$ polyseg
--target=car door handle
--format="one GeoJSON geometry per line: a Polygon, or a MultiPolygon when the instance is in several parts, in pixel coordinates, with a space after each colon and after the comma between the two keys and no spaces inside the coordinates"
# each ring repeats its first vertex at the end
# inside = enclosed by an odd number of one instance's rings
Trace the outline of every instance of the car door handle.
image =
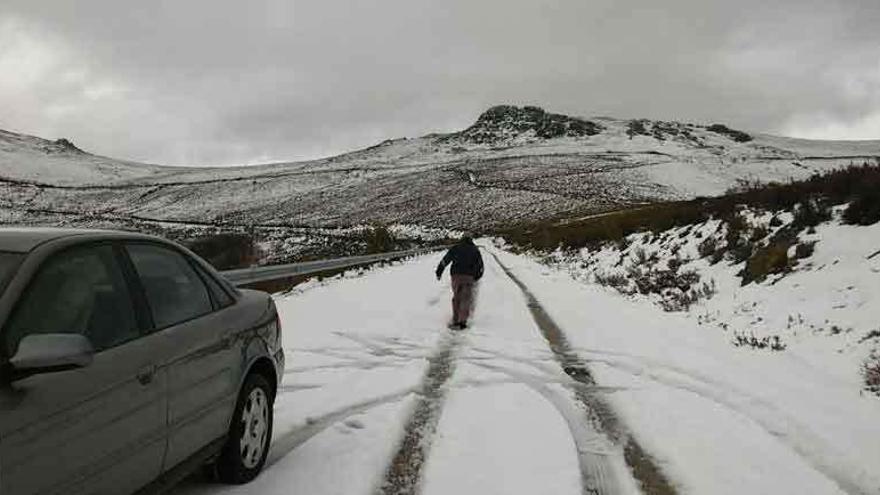
{"type": "Polygon", "coordinates": [[[152,382],[155,376],[156,370],[156,366],[150,366],[140,370],[137,374],[136,377],[138,381],[141,385],[147,385],[152,382]]]}

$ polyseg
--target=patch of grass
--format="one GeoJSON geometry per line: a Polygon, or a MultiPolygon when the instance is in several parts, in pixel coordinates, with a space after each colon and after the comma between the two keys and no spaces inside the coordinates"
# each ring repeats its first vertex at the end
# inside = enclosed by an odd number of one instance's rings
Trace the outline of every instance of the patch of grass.
{"type": "Polygon", "coordinates": [[[766,336],[759,339],[752,334],[747,336],[743,333],[735,332],[733,343],[736,347],[750,347],[754,349],[769,349],[773,351],[782,351],[786,349],[786,346],[778,335],[766,336]]]}
{"type": "Polygon", "coordinates": [[[790,266],[790,261],[788,255],[788,251],[792,244],[787,240],[781,240],[772,242],[766,246],[757,249],[754,253],[746,262],[744,269],[740,274],[742,278],[742,285],[746,285],[752,282],[760,282],[764,280],[771,274],[782,273],[788,270],[790,266]]]}
{"type": "Polygon", "coordinates": [[[660,296],[659,304],[666,311],[684,311],[699,300],[711,298],[717,292],[714,281],[700,283],[700,275],[695,270],[682,270],[683,260],[676,258],[669,260],[667,268],[658,267],[659,259],[653,256],[647,256],[642,248],[634,251],[634,263],[627,268],[625,272],[603,273],[594,273],[594,281],[599,284],[611,287],[626,295],[640,294],[645,295],[654,294],[660,296]]]}
{"type": "Polygon", "coordinates": [[[880,340],[880,329],[876,329],[867,333],[864,337],[859,340],[860,344],[866,342],[870,340],[880,340]]]}
{"type": "Polygon", "coordinates": [[[744,217],[739,212],[735,212],[726,219],[727,230],[725,237],[729,249],[735,248],[739,243],[743,241],[744,235],[748,230],[749,225],[744,217]]]}
{"type": "Polygon", "coordinates": [[[748,237],[749,242],[754,243],[763,240],[769,233],[768,229],[764,227],[758,227],[752,228],[749,234],[749,239],[748,237]]]}
{"type": "Polygon", "coordinates": [[[363,239],[366,244],[366,250],[367,254],[379,253],[393,251],[396,246],[395,240],[388,229],[383,225],[378,224],[368,227],[362,234],[363,239]]]}
{"type": "Polygon", "coordinates": [[[723,135],[724,135],[737,142],[748,142],[753,140],[752,136],[744,132],[730,128],[721,124],[714,124],[707,127],[708,131],[723,135]]]}
{"type": "Polygon", "coordinates": [[[880,397],[880,353],[875,350],[870,355],[863,365],[862,372],[865,384],[865,390],[874,394],[880,397]]]}
{"type": "Polygon", "coordinates": [[[601,285],[615,288],[619,290],[627,286],[629,283],[627,276],[621,273],[612,273],[608,274],[596,273],[594,277],[595,282],[601,285]]]}
{"type": "Polygon", "coordinates": [[[872,189],[868,189],[862,194],[851,202],[843,213],[843,218],[846,223],[854,225],[871,225],[880,221],[880,184],[875,184],[872,189]]]}
{"type": "Polygon", "coordinates": [[[208,235],[183,241],[184,245],[214,266],[217,270],[225,270],[250,266],[257,256],[257,250],[252,235],[241,233],[221,233],[213,235],[208,235]]]}
{"type": "Polygon", "coordinates": [[[700,278],[698,273],[692,270],[680,271],[676,268],[669,269],[631,270],[629,274],[636,286],[639,293],[644,295],[651,294],[661,294],[670,289],[675,289],[681,292],[687,292],[692,286],[698,282],[700,278]]]}
{"type": "Polygon", "coordinates": [[[715,254],[718,249],[718,240],[714,237],[707,237],[699,244],[697,248],[699,256],[702,258],[706,258],[711,256],[715,254]]]}
{"type": "Polygon", "coordinates": [[[811,241],[797,244],[795,250],[795,259],[803,259],[812,256],[815,250],[816,241],[811,241]]]}
{"type": "MultiPolygon", "coordinates": [[[[738,192],[715,198],[701,198],[689,201],[667,202],[612,212],[596,217],[570,222],[543,221],[523,224],[496,233],[509,242],[536,249],[579,248],[619,240],[632,233],[648,231],[658,233],[673,228],[697,224],[713,218],[724,219],[728,227],[727,241],[729,245],[733,235],[742,233],[746,228],[736,211],[743,206],[772,212],[795,211],[797,228],[809,228],[830,217],[830,205],[850,203],[851,213],[843,215],[846,221],[860,225],[875,221],[873,206],[880,204],[875,198],[880,190],[880,166],[865,164],[835,171],[786,184],[752,185],[738,192]]],[[[739,246],[739,241],[734,241],[734,247],[739,246]]]]}
{"type": "Polygon", "coordinates": [[[499,232],[509,243],[525,245],[536,249],[575,248],[590,246],[609,241],[619,241],[629,234],[643,231],[660,232],[674,227],[696,223],[707,218],[699,204],[688,202],[678,202],[653,205],[636,209],[611,212],[602,216],[570,223],[553,223],[541,222],[533,224],[526,224],[499,232]]]}
{"type": "Polygon", "coordinates": [[[792,223],[792,227],[798,230],[817,226],[821,223],[831,219],[831,209],[829,203],[819,198],[808,198],[795,209],[794,219],[792,223]]]}
{"type": "Polygon", "coordinates": [[[638,120],[632,120],[628,122],[627,135],[631,139],[636,135],[649,135],[645,125],[647,121],[642,119],[638,120]]]}

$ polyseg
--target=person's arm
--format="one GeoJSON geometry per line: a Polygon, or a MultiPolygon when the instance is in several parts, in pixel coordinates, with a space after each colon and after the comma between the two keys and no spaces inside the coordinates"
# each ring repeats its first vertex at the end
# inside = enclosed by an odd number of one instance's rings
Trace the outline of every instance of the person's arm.
{"type": "Polygon", "coordinates": [[[453,249],[455,248],[450,248],[444,257],[440,262],[437,267],[435,273],[438,280],[442,277],[442,273],[447,265],[452,262],[453,258],[453,249]]]}
{"type": "Polygon", "coordinates": [[[482,257],[478,249],[477,254],[477,272],[474,279],[479,280],[483,275],[484,271],[484,267],[482,257]]]}

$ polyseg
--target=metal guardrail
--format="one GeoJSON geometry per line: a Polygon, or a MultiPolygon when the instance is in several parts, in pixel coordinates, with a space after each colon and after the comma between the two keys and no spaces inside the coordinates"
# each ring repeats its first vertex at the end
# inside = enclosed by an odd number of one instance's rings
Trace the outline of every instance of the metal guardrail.
{"type": "Polygon", "coordinates": [[[424,254],[448,248],[446,245],[430,248],[426,248],[358,256],[345,257],[341,258],[279,265],[260,266],[223,271],[219,272],[234,285],[239,286],[296,276],[306,275],[361,265],[375,262],[395,260],[409,256],[424,254]]]}

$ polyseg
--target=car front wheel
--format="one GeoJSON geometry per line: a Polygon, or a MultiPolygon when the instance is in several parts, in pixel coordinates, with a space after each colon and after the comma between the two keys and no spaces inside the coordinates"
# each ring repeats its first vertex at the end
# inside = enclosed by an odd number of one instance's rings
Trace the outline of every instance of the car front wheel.
{"type": "Polygon", "coordinates": [[[227,441],[217,463],[217,474],[222,482],[240,484],[249,482],[258,475],[266,461],[272,434],[273,413],[272,392],[268,381],[262,375],[254,373],[248,376],[238,398],[227,441]]]}

